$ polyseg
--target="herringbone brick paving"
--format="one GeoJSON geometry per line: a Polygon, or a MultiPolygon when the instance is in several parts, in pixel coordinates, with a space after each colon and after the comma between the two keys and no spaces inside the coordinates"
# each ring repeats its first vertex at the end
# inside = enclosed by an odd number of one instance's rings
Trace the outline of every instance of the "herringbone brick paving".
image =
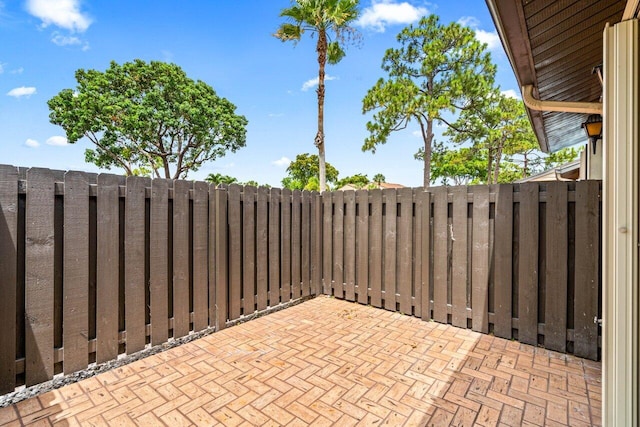
{"type": "Polygon", "coordinates": [[[239,325],[119,368],[5,408],[0,409],[0,426],[51,426],[151,425],[300,426],[306,425],[369,426],[389,425],[424,426],[584,426],[601,424],[600,364],[491,336],[327,297],[319,297],[301,304],[239,325]]]}

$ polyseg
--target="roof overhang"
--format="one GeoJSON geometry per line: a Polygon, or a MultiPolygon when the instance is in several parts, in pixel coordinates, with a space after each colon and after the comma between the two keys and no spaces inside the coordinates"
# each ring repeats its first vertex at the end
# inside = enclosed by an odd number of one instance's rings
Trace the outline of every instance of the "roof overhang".
{"type": "MultiPolygon", "coordinates": [[[[577,102],[601,102],[602,86],[599,79],[593,72],[594,67],[602,64],[603,32],[606,23],[614,24],[621,21],[627,4],[627,0],[538,0],[534,2],[525,0],[485,0],[520,87],[534,85],[533,96],[543,101],[577,102]]],[[[580,113],[538,111],[526,108],[541,149],[546,152],[554,152],[569,146],[587,141],[581,125],[588,115],[580,113]]]]}

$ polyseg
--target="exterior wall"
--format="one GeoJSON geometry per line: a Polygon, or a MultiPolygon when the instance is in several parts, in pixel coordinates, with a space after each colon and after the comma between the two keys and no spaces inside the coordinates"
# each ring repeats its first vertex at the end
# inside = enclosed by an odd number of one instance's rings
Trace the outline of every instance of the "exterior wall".
{"type": "Polygon", "coordinates": [[[604,29],[604,136],[603,145],[605,152],[604,172],[603,253],[603,364],[604,368],[603,411],[603,423],[608,426],[626,426],[639,425],[638,409],[638,370],[639,334],[638,243],[640,181],[638,172],[640,151],[640,68],[639,64],[640,38],[638,20],[628,20],[604,29]]]}

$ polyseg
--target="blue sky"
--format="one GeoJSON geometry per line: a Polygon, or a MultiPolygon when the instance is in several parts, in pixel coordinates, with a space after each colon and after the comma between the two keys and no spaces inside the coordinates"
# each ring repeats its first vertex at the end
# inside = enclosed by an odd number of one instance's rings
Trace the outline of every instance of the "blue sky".
{"type": "MultiPolygon", "coordinates": [[[[203,179],[208,173],[220,173],[236,177],[241,181],[254,180],[279,187],[289,160],[301,153],[315,153],[316,107],[315,79],[317,75],[314,40],[306,37],[297,45],[280,42],[272,36],[280,23],[279,12],[291,4],[289,0],[194,0],[182,2],[163,0],[107,1],[52,0],[0,0],[0,163],[68,170],[99,171],[92,165],[84,162],[84,151],[92,145],[86,140],[67,145],[63,129],[49,123],[47,101],[63,89],[76,87],[74,72],[80,68],[104,71],[112,60],[121,63],[139,59],[173,62],[182,67],[190,78],[203,80],[237,106],[237,112],[248,119],[246,147],[202,167],[188,178],[203,179]]],[[[369,117],[361,113],[361,102],[368,89],[383,75],[380,65],[385,49],[396,46],[395,36],[407,25],[430,13],[439,15],[443,23],[458,21],[474,27],[479,39],[488,44],[494,61],[498,66],[498,82],[504,91],[517,91],[516,82],[483,0],[425,2],[417,0],[361,0],[361,20],[355,25],[362,35],[361,45],[349,47],[345,58],[338,65],[328,67],[325,120],[327,161],[338,169],[342,178],[356,173],[385,174],[387,181],[420,187],[422,180],[422,163],[412,157],[422,143],[413,128],[397,133],[374,154],[361,151],[369,117]]]]}

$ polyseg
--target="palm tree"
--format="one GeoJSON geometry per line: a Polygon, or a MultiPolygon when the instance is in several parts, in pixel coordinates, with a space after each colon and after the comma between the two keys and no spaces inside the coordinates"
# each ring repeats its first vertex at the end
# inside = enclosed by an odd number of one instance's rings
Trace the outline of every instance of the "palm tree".
{"type": "Polygon", "coordinates": [[[337,63],[346,55],[341,45],[356,35],[355,31],[349,24],[356,20],[359,14],[358,5],[358,0],[294,0],[292,6],[281,11],[280,16],[287,18],[289,22],[283,23],[278,29],[274,36],[284,42],[289,41],[298,42],[306,30],[317,35],[316,51],[319,68],[318,77],[317,99],[318,105],[318,128],[314,143],[318,147],[319,157],[319,171],[320,191],[324,192],[326,188],[326,179],[324,130],[325,67],[327,63],[332,65],[337,63]]]}

